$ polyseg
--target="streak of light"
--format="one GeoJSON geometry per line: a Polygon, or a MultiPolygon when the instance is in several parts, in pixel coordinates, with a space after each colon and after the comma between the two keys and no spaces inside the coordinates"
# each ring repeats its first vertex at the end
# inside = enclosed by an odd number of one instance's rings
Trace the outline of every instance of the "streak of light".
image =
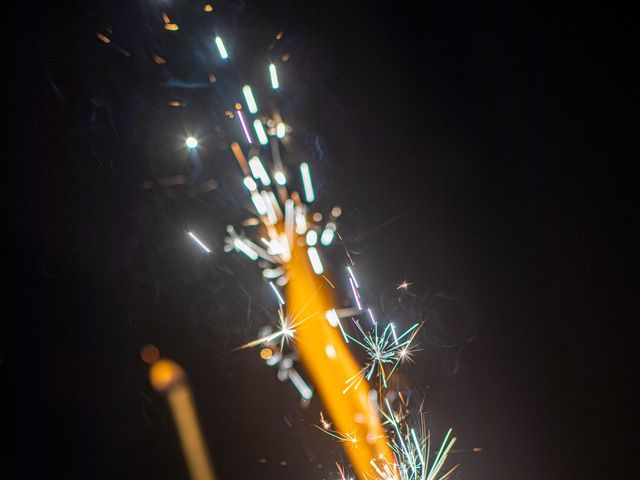
{"type": "Polygon", "coordinates": [[[287,235],[283,232],[280,236],[280,243],[282,246],[283,250],[280,256],[283,262],[286,263],[290,261],[291,259],[291,247],[289,244],[287,235]]]}
{"type": "Polygon", "coordinates": [[[267,261],[272,263],[276,263],[275,259],[264,249],[247,238],[241,240],[260,257],[267,261]]]}
{"type": "Polygon", "coordinates": [[[277,137],[281,139],[285,137],[286,133],[286,128],[284,123],[280,122],[279,122],[276,127],[276,133],[277,137]]]}
{"type": "Polygon", "coordinates": [[[246,159],[239,144],[236,142],[231,143],[231,149],[244,175],[248,175],[250,172],[246,159]]]}
{"type": "Polygon", "coordinates": [[[242,240],[239,238],[235,238],[233,242],[234,247],[239,251],[243,253],[252,260],[257,260],[258,254],[252,249],[242,240]]]}
{"type": "Polygon", "coordinates": [[[278,220],[274,207],[270,200],[268,193],[265,191],[261,191],[260,194],[263,200],[265,207],[266,207],[267,217],[269,221],[272,225],[276,224],[278,220]]]}
{"type": "Polygon", "coordinates": [[[294,238],[294,231],[295,205],[293,200],[287,199],[285,202],[285,232],[289,245],[293,245],[294,238]]]}
{"type": "Polygon", "coordinates": [[[282,162],[280,154],[279,145],[278,141],[276,139],[272,138],[270,143],[272,156],[272,157],[274,164],[278,169],[282,169],[282,162]]]}
{"type": "Polygon", "coordinates": [[[354,316],[358,315],[362,313],[362,311],[354,308],[343,308],[341,309],[337,309],[335,310],[338,317],[339,318],[345,318],[354,316]]]}
{"type": "Polygon", "coordinates": [[[351,267],[348,266],[346,267],[351,278],[352,278],[356,288],[360,288],[356,278],[351,268],[351,267]]]}
{"type": "Polygon", "coordinates": [[[264,277],[269,279],[273,279],[277,278],[281,276],[285,273],[282,267],[272,268],[265,268],[262,272],[264,277]]]}
{"type": "Polygon", "coordinates": [[[261,121],[257,119],[253,121],[253,123],[258,139],[261,145],[265,145],[268,143],[268,139],[261,121]]]}
{"type": "Polygon", "coordinates": [[[269,67],[270,76],[271,80],[272,88],[274,89],[278,89],[279,87],[279,83],[275,64],[270,64],[269,67]]]}
{"type": "Polygon", "coordinates": [[[199,244],[207,253],[211,253],[211,250],[190,231],[188,233],[191,238],[199,244]]]}
{"type": "Polygon", "coordinates": [[[275,194],[271,191],[270,190],[267,194],[270,202],[276,214],[278,220],[282,219],[283,218],[283,214],[279,204],[276,199],[275,194]]]}
{"type": "Polygon", "coordinates": [[[349,282],[352,289],[353,295],[356,302],[356,304],[359,310],[362,310],[362,306],[360,301],[358,291],[357,293],[356,287],[352,278],[349,278],[349,282]]]}
{"type": "Polygon", "coordinates": [[[288,369],[288,376],[289,378],[300,394],[304,399],[308,400],[312,398],[313,394],[312,390],[310,388],[298,373],[295,369],[288,369]]]}
{"type": "Polygon", "coordinates": [[[317,275],[321,275],[324,271],[322,263],[317,250],[315,247],[309,247],[307,250],[308,256],[310,260],[312,267],[314,271],[317,275]]]}
{"type": "Polygon", "coordinates": [[[261,215],[266,215],[267,213],[267,208],[261,195],[260,195],[257,191],[252,193],[251,198],[252,201],[255,207],[257,212],[261,215]]]}
{"type": "Polygon", "coordinates": [[[322,232],[322,234],[320,240],[321,244],[324,246],[329,246],[332,242],[334,238],[335,233],[333,229],[327,228],[322,232]]]}
{"type": "Polygon", "coordinates": [[[252,139],[249,132],[243,115],[241,110],[237,110],[238,117],[242,127],[244,133],[248,143],[250,144],[253,143],[252,139]]]}
{"type": "Polygon", "coordinates": [[[254,97],[250,86],[246,85],[243,88],[243,94],[244,94],[248,109],[249,109],[250,113],[254,114],[258,112],[258,108],[254,97]]]}
{"type": "Polygon", "coordinates": [[[398,344],[398,338],[396,333],[395,326],[393,323],[390,323],[391,328],[394,339],[396,344],[398,344]]]}
{"type": "Polygon", "coordinates": [[[254,178],[260,179],[264,186],[268,186],[272,183],[259,157],[255,156],[249,160],[249,167],[254,178]]]}
{"type": "Polygon", "coordinates": [[[273,283],[274,282],[269,282],[269,284],[273,290],[277,298],[280,305],[284,305],[285,303],[284,299],[283,298],[280,293],[276,287],[273,283]]]}
{"type": "Polygon", "coordinates": [[[107,44],[111,43],[111,40],[107,37],[104,35],[100,33],[98,33],[97,36],[97,38],[101,40],[103,42],[107,44]]]}
{"type": "MultiPolygon", "coordinates": [[[[367,311],[368,312],[373,324],[376,325],[377,322],[376,321],[372,311],[371,308],[368,308],[367,311]]],[[[394,331],[394,337],[395,335],[395,329],[394,331]]],[[[396,344],[397,342],[397,337],[396,339],[396,344]]]]}
{"type": "Polygon", "coordinates": [[[303,185],[305,194],[305,198],[308,203],[312,203],[315,199],[315,195],[313,189],[309,167],[307,163],[303,162],[300,166],[300,169],[303,181],[303,185]]]}
{"type": "Polygon", "coordinates": [[[220,36],[216,36],[215,39],[215,43],[218,49],[221,58],[224,60],[228,58],[228,54],[223,42],[222,38],[220,36]]]}
{"type": "Polygon", "coordinates": [[[295,215],[295,232],[299,235],[304,235],[307,230],[307,226],[306,217],[304,213],[301,208],[297,207],[295,215]]]}

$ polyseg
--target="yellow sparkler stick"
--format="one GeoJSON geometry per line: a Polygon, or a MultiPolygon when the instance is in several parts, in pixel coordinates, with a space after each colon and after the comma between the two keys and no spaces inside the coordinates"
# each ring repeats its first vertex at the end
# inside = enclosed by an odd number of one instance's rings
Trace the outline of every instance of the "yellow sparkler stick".
{"type": "Polygon", "coordinates": [[[345,438],[344,447],[354,469],[360,478],[375,475],[370,463],[374,459],[380,460],[385,459],[393,465],[393,455],[386,442],[386,435],[375,407],[369,399],[370,386],[364,379],[357,388],[353,388],[344,393],[345,381],[361,371],[338,330],[328,323],[324,313],[333,308],[331,288],[323,277],[315,274],[311,267],[305,246],[298,246],[294,240],[291,260],[286,265],[289,281],[286,287],[286,298],[287,310],[295,329],[294,340],[301,359],[310,376],[337,431],[345,438]]]}
{"type": "Polygon", "coordinates": [[[195,480],[216,480],[211,464],[203,439],[193,402],[191,391],[188,385],[184,371],[177,363],[166,359],[159,359],[152,364],[150,371],[150,381],[156,390],[167,395],[178,431],[183,449],[191,476],[195,480]]]}

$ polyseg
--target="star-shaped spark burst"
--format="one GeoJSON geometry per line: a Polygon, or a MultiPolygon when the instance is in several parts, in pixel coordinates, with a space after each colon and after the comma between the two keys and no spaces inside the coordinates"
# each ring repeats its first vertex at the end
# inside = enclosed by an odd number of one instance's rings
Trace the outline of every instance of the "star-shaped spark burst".
{"type": "Polygon", "coordinates": [[[343,331],[346,341],[352,341],[364,349],[367,356],[367,360],[363,368],[356,374],[346,380],[346,387],[342,393],[346,393],[350,388],[357,388],[364,379],[370,381],[374,374],[380,379],[383,387],[387,388],[388,380],[402,361],[409,360],[413,350],[412,343],[422,323],[416,323],[399,335],[397,335],[394,323],[389,323],[379,335],[378,323],[374,323],[372,331],[366,333],[358,321],[354,320],[355,325],[361,334],[361,340],[354,337],[343,331]]]}

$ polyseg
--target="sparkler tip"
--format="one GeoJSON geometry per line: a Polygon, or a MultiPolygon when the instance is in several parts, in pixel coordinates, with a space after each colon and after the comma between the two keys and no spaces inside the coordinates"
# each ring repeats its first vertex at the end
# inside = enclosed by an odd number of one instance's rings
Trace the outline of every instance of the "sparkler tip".
{"type": "Polygon", "coordinates": [[[151,383],[154,389],[159,392],[165,392],[172,388],[175,385],[182,382],[186,377],[184,370],[177,363],[167,359],[159,359],[152,364],[149,374],[151,383]]]}

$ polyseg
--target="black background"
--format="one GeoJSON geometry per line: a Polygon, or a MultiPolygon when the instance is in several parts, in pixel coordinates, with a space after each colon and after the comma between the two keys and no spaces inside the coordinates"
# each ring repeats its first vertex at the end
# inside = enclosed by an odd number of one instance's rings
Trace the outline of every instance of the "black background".
{"type": "MultiPolygon", "coordinates": [[[[612,359],[623,347],[621,327],[627,317],[617,293],[621,279],[604,268],[627,260],[619,251],[624,240],[608,225],[632,179],[620,172],[626,157],[612,152],[620,134],[614,127],[614,100],[623,88],[611,32],[624,29],[616,15],[594,7],[470,2],[263,2],[231,3],[241,41],[264,45],[280,30],[290,39],[291,114],[322,147],[317,176],[321,191],[344,207],[344,228],[354,247],[367,288],[391,295],[402,280],[413,282],[409,291],[429,299],[450,298],[451,316],[427,324],[416,364],[406,370],[418,397],[426,392],[435,436],[453,425],[462,449],[482,447],[482,453],[456,453],[460,478],[573,478],[611,468],[593,461],[609,448],[611,411],[602,404],[618,390],[623,364],[612,359]],[[450,338],[465,345],[459,350],[442,347],[450,338]]],[[[200,202],[171,191],[141,189],[164,139],[180,134],[152,106],[158,86],[150,82],[149,64],[136,64],[136,45],[143,44],[150,0],[132,2],[40,3],[16,10],[13,186],[15,295],[14,319],[3,346],[2,369],[12,371],[15,478],[185,478],[187,474],[167,405],[147,384],[147,367],[137,356],[142,344],[153,343],[184,366],[190,376],[207,441],[220,478],[333,478],[333,462],[345,460],[338,446],[315,429],[319,405],[300,410],[294,389],[275,378],[254,352],[229,353],[232,348],[255,335],[272,305],[250,264],[221,254],[225,221],[238,221],[231,191],[224,186],[236,168],[229,156],[212,170],[220,186],[200,202]],[[204,257],[179,235],[186,225],[201,226],[210,236],[215,255],[204,257]],[[135,52],[128,60],[94,38],[105,21],[114,25],[120,45],[135,52]],[[254,313],[245,312],[249,295],[254,313]]],[[[198,57],[185,57],[174,73],[185,78],[198,57]]],[[[196,107],[192,118],[179,120],[204,130],[196,107]]]]}

